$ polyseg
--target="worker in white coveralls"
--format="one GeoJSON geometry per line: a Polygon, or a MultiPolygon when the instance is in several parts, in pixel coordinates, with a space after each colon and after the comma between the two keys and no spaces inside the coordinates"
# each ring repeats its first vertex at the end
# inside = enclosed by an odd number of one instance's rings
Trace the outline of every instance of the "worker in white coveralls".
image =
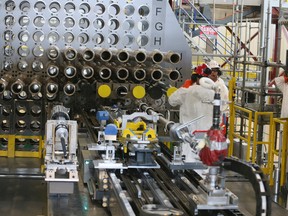
{"type": "MultiPolygon", "coordinates": [[[[200,119],[190,128],[191,132],[198,130],[208,130],[212,126],[213,116],[213,106],[211,102],[213,102],[215,92],[213,90],[203,87],[196,83],[187,88],[181,87],[178,89],[170,96],[168,100],[171,106],[180,106],[179,111],[179,119],[180,123],[186,123],[200,116],[204,117],[200,119]]],[[[190,146],[186,143],[187,144],[182,145],[182,153],[185,154],[185,162],[193,162],[197,160],[194,155],[190,146]]]]}
{"type": "Polygon", "coordinates": [[[180,106],[179,113],[179,123],[186,123],[200,116],[205,116],[197,122],[197,129],[202,130],[207,130],[211,127],[212,123],[213,111],[213,105],[208,102],[213,102],[215,92],[213,90],[205,88],[196,83],[187,88],[183,87],[178,88],[169,98],[168,101],[171,106],[180,106]]]}
{"type": "MultiPolygon", "coordinates": [[[[207,67],[206,73],[210,74],[207,76],[214,81],[216,85],[220,88],[220,92],[221,100],[225,102],[225,101],[227,102],[229,98],[229,96],[228,89],[223,80],[223,79],[219,77],[222,75],[222,72],[219,65],[215,60],[211,60],[208,64],[208,69],[207,67]],[[210,72],[209,70],[210,68],[210,72]]],[[[228,104],[226,103],[222,103],[221,108],[220,108],[222,112],[228,110],[228,104]]]]}
{"type": "Polygon", "coordinates": [[[285,74],[284,71],[280,76],[275,78],[275,83],[278,88],[283,94],[282,104],[281,111],[281,118],[288,118],[288,78],[285,74]]]}
{"type": "MultiPolygon", "coordinates": [[[[277,88],[281,91],[283,95],[282,98],[282,102],[281,113],[280,117],[283,118],[288,118],[288,77],[285,73],[284,71],[281,73],[280,73],[279,77],[277,77],[268,84],[268,86],[274,86],[272,85],[276,84],[277,88]]],[[[288,176],[287,174],[286,181],[286,188],[288,188],[288,176]]],[[[287,162],[286,169],[286,173],[288,173],[288,160],[287,162]]],[[[281,130],[283,130],[283,127],[281,127],[281,130]]]]}

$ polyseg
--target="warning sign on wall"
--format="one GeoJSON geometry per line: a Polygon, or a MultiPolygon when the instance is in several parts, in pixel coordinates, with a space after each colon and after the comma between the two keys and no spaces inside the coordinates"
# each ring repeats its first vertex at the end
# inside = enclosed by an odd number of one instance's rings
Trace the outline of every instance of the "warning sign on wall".
{"type": "Polygon", "coordinates": [[[217,29],[216,27],[206,26],[201,26],[200,29],[200,37],[204,38],[208,37],[210,39],[216,39],[217,37],[217,29]]]}

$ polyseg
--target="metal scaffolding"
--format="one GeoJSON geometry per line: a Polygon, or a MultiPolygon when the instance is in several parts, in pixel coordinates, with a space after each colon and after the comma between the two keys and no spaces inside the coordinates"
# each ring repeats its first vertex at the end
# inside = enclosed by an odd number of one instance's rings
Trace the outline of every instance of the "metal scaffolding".
{"type": "MultiPolygon", "coordinates": [[[[274,152],[272,158],[271,153],[272,149],[279,149],[279,133],[280,127],[272,127],[273,123],[280,115],[280,107],[279,100],[282,96],[275,87],[268,86],[269,82],[279,75],[280,68],[285,69],[286,65],[282,63],[284,50],[282,46],[281,29],[288,23],[284,16],[283,9],[288,7],[287,1],[249,1],[249,6],[242,0],[236,0],[226,1],[226,5],[221,1],[214,0],[212,1],[189,0],[181,1],[177,0],[172,2],[172,6],[185,35],[192,50],[192,65],[198,65],[213,58],[220,63],[224,74],[222,77],[226,83],[233,81],[230,90],[234,92],[230,96],[233,106],[230,106],[230,130],[236,136],[230,136],[232,143],[237,143],[235,138],[240,138],[238,152],[237,156],[250,162],[254,162],[262,166],[263,170],[273,178],[274,170],[282,170],[281,185],[284,186],[283,179],[287,171],[279,168],[287,161],[283,157],[282,153],[277,154],[274,152]],[[271,132],[271,128],[274,128],[276,131],[271,132]],[[221,12],[225,14],[221,17],[221,12]]],[[[230,155],[234,151],[230,149],[230,155]]]]}

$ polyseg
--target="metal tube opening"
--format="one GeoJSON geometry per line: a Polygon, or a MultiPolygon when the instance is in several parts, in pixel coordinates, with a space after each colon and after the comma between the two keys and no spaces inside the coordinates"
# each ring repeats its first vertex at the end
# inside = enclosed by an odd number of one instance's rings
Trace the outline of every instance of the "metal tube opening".
{"type": "Polygon", "coordinates": [[[65,59],[69,60],[67,61],[72,61],[76,59],[77,55],[77,52],[74,48],[70,47],[64,50],[64,55],[65,59]]]}
{"type": "Polygon", "coordinates": [[[108,50],[103,50],[100,54],[100,58],[101,60],[106,62],[111,60],[112,56],[112,53],[108,50]]]}
{"type": "Polygon", "coordinates": [[[71,66],[67,66],[64,70],[64,73],[67,78],[71,78],[75,77],[77,73],[77,69],[73,66],[69,65],[71,66]]]}
{"type": "Polygon", "coordinates": [[[38,94],[41,90],[41,83],[37,81],[32,82],[29,86],[29,92],[32,94],[38,94]]]}
{"type": "Polygon", "coordinates": [[[127,95],[128,94],[128,90],[127,87],[123,86],[121,86],[117,88],[116,92],[119,97],[123,97],[127,95]]]}
{"type": "Polygon", "coordinates": [[[138,81],[141,81],[145,79],[146,77],[146,71],[143,69],[137,69],[136,71],[135,69],[133,76],[134,74],[134,78],[138,81]]]}
{"type": "Polygon", "coordinates": [[[86,79],[89,79],[93,77],[94,75],[94,69],[92,67],[88,66],[84,66],[81,71],[82,76],[86,79]]]}
{"type": "Polygon", "coordinates": [[[117,56],[117,59],[121,62],[127,62],[129,60],[129,56],[128,52],[122,50],[122,51],[119,52],[117,56]]]}
{"type": "Polygon", "coordinates": [[[54,77],[58,76],[59,72],[59,67],[55,65],[49,65],[47,68],[47,75],[50,77],[54,77]]]}
{"type": "Polygon", "coordinates": [[[152,57],[152,61],[157,64],[159,64],[163,61],[164,57],[162,53],[157,51],[155,51],[154,53],[153,51],[152,57]]]}
{"type": "Polygon", "coordinates": [[[173,81],[177,81],[180,77],[180,75],[179,71],[175,70],[173,70],[168,74],[169,80],[173,81]]]}
{"type": "Polygon", "coordinates": [[[146,53],[142,51],[138,51],[135,56],[135,58],[136,62],[141,63],[145,62],[147,58],[147,57],[146,53]]]}
{"type": "Polygon", "coordinates": [[[172,52],[169,52],[166,57],[170,63],[176,64],[180,62],[181,58],[180,54],[172,52]]]}
{"type": "Polygon", "coordinates": [[[129,71],[125,68],[121,68],[117,70],[116,75],[119,80],[126,80],[129,76],[129,71]]]}
{"type": "Polygon", "coordinates": [[[102,79],[106,80],[110,78],[112,74],[111,69],[110,69],[106,67],[102,68],[101,67],[99,74],[101,79],[102,79]]]}
{"type": "Polygon", "coordinates": [[[24,85],[23,81],[18,79],[18,80],[14,82],[11,86],[11,89],[12,93],[17,94],[19,94],[23,91],[24,85]]]}
{"type": "Polygon", "coordinates": [[[76,88],[74,84],[70,83],[68,83],[64,86],[63,90],[65,94],[65,95],[70,96],[74,95],[75,91],[76,93],[76,88]]]}
{"type": "Polygon", "coordinates": [[[92,61],[94,59],[95,55],[95,53],[90,49],[86,48],[83,52],[82,50],[82,56],[83,60],[88,61],[92,61]]]}
{"type": "Polygon", "coordinates": [[[151,76],[152,80],[156,81],[160,81],[163,77],[163,73],[160,69],[156,69],[151,72],[151,76]]]}

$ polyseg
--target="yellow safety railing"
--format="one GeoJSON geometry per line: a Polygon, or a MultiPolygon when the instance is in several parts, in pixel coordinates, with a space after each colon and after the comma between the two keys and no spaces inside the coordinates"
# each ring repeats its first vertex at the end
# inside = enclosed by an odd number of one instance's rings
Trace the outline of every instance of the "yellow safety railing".
{"type": "Polygon", "coordinates": [[[236,93],[235,95],[236,82],[236,78],[234,77],[232,77],[228,84],[229,91],[229,95],[228,95],[230,103],[229,106],[230,115],[229,122],[229,131],[231,131],[228,135],[228,137],[230,141],[230,143],[228,151],[228,155],[231,156],[233,155],[233,147],[234,149],[233,142],[234,139],[232,131],[235,131],[235,111],[234,104],[235,104],[234,100],[236,93]]]}
{"type": "MultiPolygon", "coordinates": [[[[269,157],[270,165],[268,166],[274,167],[274,159],[276,155],[278,158],[278,160],[281,159],[280,176],[280,186],[284,186],[286,178],[286,171],[287,151],[287,143],[288,123],[288,119],[286,118],[274,118],[272,122],[271,129],[271,136],[274,143],[275,140],[277,131],[276,130],[276,125],[278,124],[283,125],[283,127],[282,146],[279,145],[279,147],[277,150],[277,146],[273,144],[271,146],[271,150],[269,153],[269,157]]],[[[274,185],[273,171],[275,170],[271,169],[269,175],[270,173],[270,185],[274,185]]]]}
{"type": "Polygon", "coordinates": [[[4,156],[12,158],[15,157],[24,157],[41,158],[42,156],[43,143],[43,139],[42,136],[32,136],[14,135],[10,135],[6,134],[8,135],[0,135],[0,138],[4,138],[9,140],[8,141],[7,150],[0,150],[0,156],[4,156]],[[39,140],[39,144],[38,151],[19,151],[15,150],[15,140],[17,139],[34,139],[39,140]]]}
{"type": "Polygon", "coordinates": [[[253,112],[250,110],[235,105],[233,111],[233,116],[230,116],[230,131],[229,129],[230,137],[230,148],[232,148],[232,150],[230,149],[229,152],[230,154],[230,151],[232,156],[233,150],[233,146],[234,138],[237,138],[241,140],[246,142],[247,144],[246,161],[250,161],[250,153],[251,141],[252,129],[251,131],[252,126],[252,122],[253,112]],[[234,124],[235,120],[235,116],[236,110],[243,111],[241,112],[247,113],[248,119],[248,131],[247,136],[242,136],[238,133],[235,132],[235,128],[234,124]],[[233,119],[234,117],[233,124],[232,126],[231,119],[233,119]]]}
{"type": "MultiPolygon", "coordinates": [[[[269,127],[269,134],[268,141],[261,141],[257,140],[258,122],[259,115],[260,116],[268,116],[269,118],[269,125],[271,125],[273,120],[273,112],[255,112],[254,121],[254,134],[253,138],[252,157],[252,163],[255,163],[256,161],[256,153],[257,145],[268,145],[268,155],[271,150],[271,146],[273,145],[273,140],[271,135],[272,133],[272,127],[269,127]]],[[[272,163],[272,167],[271,164],[270,157],[268,157],[267,167],[262,167],[262,171],[266,174],[270,173],[271,169],[273,169],[273,160],[272,163]]]]}
{"type": "MultiPolygon", "coordinates": [[[[0,150],[0,156],[8,156],[8,151],[6,150],[0,150]]],[[[9,139],[9,135],[0,135],[0,138],[7,139],[9,139]]],[[[8,150],[8,145],[7,148],[8,150]]]]}

